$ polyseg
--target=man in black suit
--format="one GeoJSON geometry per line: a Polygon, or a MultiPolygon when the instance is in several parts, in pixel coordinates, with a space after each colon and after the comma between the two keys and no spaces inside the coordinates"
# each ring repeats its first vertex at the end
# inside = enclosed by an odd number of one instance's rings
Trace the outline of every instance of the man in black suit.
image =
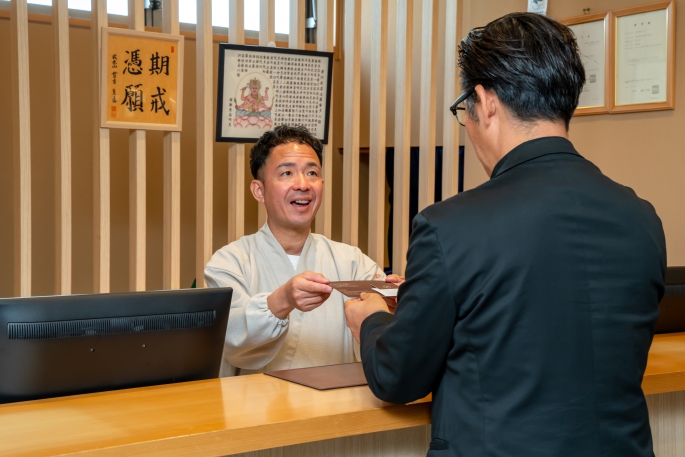
{"type": "Polygon", "coordinates": [[[648,414],[641,385],[663,290],[666,252],[662,225],[652,206],[628,188],[614,182],[575,150],[566,132],[586,78],[573,34],[566,26],[536,14],[514,13],[474,30],[460,43],[459,56],[463,94],[451,108],[464,123],[478,157],[491,179],[483,185],[425,209],[414,218],[405,281],[400,287],[396,313],[392,316],[379,296],[371,293],[345,303],[347,323],[361,343],[363,367],[371,389],[381,399],[395,403],[411,402],[433,392],[431,456],[611,457],[653,456],[648,414]]]}

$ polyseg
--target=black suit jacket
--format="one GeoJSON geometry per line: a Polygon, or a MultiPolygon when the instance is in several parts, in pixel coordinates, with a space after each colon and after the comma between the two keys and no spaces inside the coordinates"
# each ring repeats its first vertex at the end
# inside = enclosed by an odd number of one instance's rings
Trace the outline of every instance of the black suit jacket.
{"type": "Polygon", "coordinates": [[[407,281],[400,288],[396,315],[380,312],[367,317],[361,328],[362,363],[371,389],[382,400],[403,404],[433,393],[431,456],[625,457],[653,455],[647,408],[641,385],[664,285],[666,251],[662,225],[652,206],[629,189],[605,177],[595,165],[580,156],[567,139],[552,137],[529,141],[515,148],[496,165],[490,180],[479,187],[429,207],[414,218],[406,272],[407,281]]]}

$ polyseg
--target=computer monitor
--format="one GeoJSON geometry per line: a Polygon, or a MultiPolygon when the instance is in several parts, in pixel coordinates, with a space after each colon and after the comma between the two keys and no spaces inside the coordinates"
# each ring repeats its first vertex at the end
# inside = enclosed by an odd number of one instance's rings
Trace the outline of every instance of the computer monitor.
{"type": "Polygon", "coordinates": [[[685,332],[685,267],[668,267],[665,276],[665,292],[660,304],[660,314],[656,324],[655,334],[668,333],[685,332]]]}
{"type": "Polygon", "coordinates": [[[219,372],[232,293],[232,288],[219,288],[83,295],[54,296],[0,299],[0,403],[20,401],[109,390],[212,378],[217,377],[219,372]]]}

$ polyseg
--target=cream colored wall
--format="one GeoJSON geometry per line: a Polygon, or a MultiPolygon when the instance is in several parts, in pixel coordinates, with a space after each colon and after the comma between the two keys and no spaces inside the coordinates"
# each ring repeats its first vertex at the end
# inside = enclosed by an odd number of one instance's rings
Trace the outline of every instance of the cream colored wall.
{"type": "MultiPolygon", "coordinates": [[[[618,182],[634,189],[638,195],[652,203],[662,220],[666,236],[669,265],[685,265],[685,146],[685,78],[685,1],[677,0],[676,11],[676,109],[670,111],[577,117],[572,120],[569,133],[571,141],[582,155],[593,162],[608,176],[618,182]]],[[[464,2],[465,30],[483,25],[496,18],[513,11],[525,11],[527,4],[525,0],[481,0],[464,2]]],[[[596,0],[590,1],[567,0],[550,2],[548,12],[549,17],[560,19],[583,14],[583,8],[590,7],[592,13],[655,3],[643,0],[596,0]]],[[[478,163],[471,146],[467,140],[466,159],[465,188],[472,188],[485,181],[487,177],[478,163]]]]}

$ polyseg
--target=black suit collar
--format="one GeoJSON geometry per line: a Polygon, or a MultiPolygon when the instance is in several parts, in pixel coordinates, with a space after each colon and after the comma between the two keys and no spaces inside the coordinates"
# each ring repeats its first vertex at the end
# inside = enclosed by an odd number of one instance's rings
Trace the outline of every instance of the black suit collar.
{"type": "Polygon", "coordinates": [[[521,144],[513,149],[500,160],[494,168],[490,179],[493,179],[514,167],[528,161],[545,155],[554,154],[572,154],[579,155],[569,140],[561,137],[544,137],[528,141],[521,144]]]}

